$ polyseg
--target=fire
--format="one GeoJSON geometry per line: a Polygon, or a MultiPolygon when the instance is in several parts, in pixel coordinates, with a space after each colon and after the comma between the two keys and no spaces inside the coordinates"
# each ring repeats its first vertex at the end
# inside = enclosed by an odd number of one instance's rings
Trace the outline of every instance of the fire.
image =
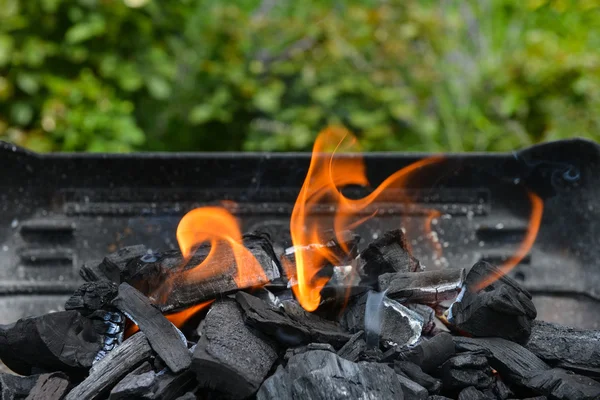
{"type": "Polygon", "coordinates": [[[524,238],[514,255],[500,266],[499,265],[500,274],[497,276],[491,276],[480,282],[478,284],[474,289],[476,291],[481,290],[509,272],[524,258],[533,246],[541,224],[544,206],[541,198],[533,192],[528,192],[528,197],[531,204],[531,213],[529,219],[528,228],[524,238]]]}
{"type": "MultiPolygon", "coordinates": [[[[321,297],[320,292],[328,279],[317,274],[326,261],[330,261],[336,257],[327,247],[320,248],[319,252],[302,251],[301,247],[314,243],[324,243],[323,232],[333,229],[338,240],[343,244],[340,235],[343,231],[351,229],[364,222],[372,216],[362,217],[366,208],[377,200],[386,190],[405,188],[415,173],[442,160],[441,156],[421,160],[392,174],[369,195],[360,199],[351,199],[343,195],[340,190],[345,186],[352,185],[365,186],[369,185],[363,160],[360,154],[347,154],[343,157],[333,157],[337,152],[354,152],[359,150],[356,138],[343,128],[328,128],[319,135],[315,142],[308,172],[292,213],[290,228],[293,245],[301,249],[295,253],[297,285],[292,287],[298,300],[307,311],[314,311],[320,303],[321,297]],[[333,223],[324,218],[309,218],[321,205],[332,205],[334,211],[333,226],[329,226],[333,223]]],[[[402,198],[395,198],[396,202],[407,200],[402,198]]]]}
{"type": "MultiPolygon", "coordinates": [[[[181,328],[188,320],[211,304],[215,300],[210,300],[185,309],[181,311],[165,315],[165,317],[177,327],[181,328]]],[[[125,338],[129,337],[135,333],[139,331],[139,327],[134,324],[130,325],[125,332],[125,338]]]]}

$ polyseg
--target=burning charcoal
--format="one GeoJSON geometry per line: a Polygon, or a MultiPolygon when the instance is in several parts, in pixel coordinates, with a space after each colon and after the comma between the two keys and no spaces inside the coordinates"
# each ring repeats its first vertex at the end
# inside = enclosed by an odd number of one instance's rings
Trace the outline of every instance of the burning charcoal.
{"type": "Polygon", "coordinates": [[[141,245],[137,245],[133,246],[125,247],[105,257],[98,268],[109,281],[120,283],[130,278],[129,273],[127,270],[127,264],[132,260],[139,257],[143,257],[148,254],[145,246],[141,245]]]}
{"type": "Polygon", "coordinates": [[[37,382],[42,375],[35,375],[24,377],[14,375],[5,373],[0,373],[0,399],[23,399],[29,394],[36,385],[37,382]]]}
{"type": "Polygon", "coordinates": [[[523,386],[539,372],[550,370],[550,367],[528,350],[516,343],[500,338],[477,338],[453,337],[457,351],[489,352],[489,361],[491,366],[500,373],[503,378],[523,386]]]}
{"type": "Polygon", "coordinates": [[[517,284],[513,279],[501,275],[500,270],[485,262],[479,262],[473,266],[466,279],[465,287],[449,311],[448,320],[451,324],[460,330],[477,337],[499,337],[519,342],[525,342],[530,335],[532,322],[536,315],[536,310],[531,300],[531,295],[517,284]],[[501,277],[483,289],[477,291],[479,285],[491,277],[501,277]]]}
{"type": "Polygon", "coordinates": [[[448,391],[453,391],[463,389],[472,386],[478,389],[485,389],[490,387],[493,383],[492,374],[492,370],[488,363],[488,361],[485,356],[468,353],[464,353],[448,359],[442,366],[442,378],[444,389],[448,391]]]}
{"type": "Polygon", "coordinates": [[[455,298],[463,285],[465,278],[465,269],[446,269],[433,271],[398,273],[387,273],[379,276],[379,290],[385,291],[388,297],[402,301],[419,302],[433,304],[446,300],[455,298]]]}
{"type": "Polygon", "coordinates": [[[62,311],[35,317],[22,319],[13,324],[0,326],[0,358],[12,370],[23,375],[30,375],[34,366],[49,371],[62,371],[72,374],[80,374],[90,367],[104,345],[105,334],[115,325],[110,322],[91,319],[83,316],[76,311],[62,311]]]}
{"type": "Polygon", "coordinates": [[[156,308],[152,305],[147,297],[127,283],[122,283],[119,287],[119,295],[113,302],[114,306],[127,315],[132,321],[138,325],[141,331],[145,333],[148,340],[152,348],[172,371],[176,373],[188,368],[191,364],[191,355],[187,348],[186,342],[184,337],[171,322],[156,308]]]}
{"type": "Polygon", "coordinates": [[[127,374],[152,356],[152,350],[146,337],[143,332],[138,332],[118,346],[90,369],[89,376],[82,382],[67,394],[66,400],[81,400],[96,399],[101,397],[115,385],[127,374]]]}
{"type": "Polygon", "coordinates": [[[531,378],[526,384],[527,387],[537,392],[548,396],[553,399],[566,400],[596,400],[600,398],[600,383],[588,377],[574,374],[558,368],[543,371],[531,378]]]}
{"type": "Polygon", "coordinates": [[[415,346],[398,346],[387,351],[384,355],[382,361],[388,362],[394,360],[400,360],[409,361],[414,363],[421,367],[424,372],[429,373],[433,371],[451,357],[455,354],[455,345],[452,336],[447,333],[441,333],[430,339],[423,340],[415,346]]]}
{"type": "Polygon", "coordinates": [[[378,295],[371,295],[371,299],[376,299],[369,302],[369,295],[363,296],[354,300],[348,307],[344,313],[341,322],[344,327],[352,333],[365,329],[367,347],[373,348],[373,344],[369,345],[370,337],[375,337],[375,343],[377,343],[377,337],[382,347],[387,348],[409,344],[414,344],[420,336],[422,330],[423,322],[420,316],[397,302],[386,297],[382,293],[378,295]]]}
{"type": "Polygon", "coordinates": [[[428,392],[425,388],[402,374],[398,374],[397,377],[402,387],[404,396],[405,399],[426,400],[428,396],[428,392]]]}
{"type": "Polygon", "coordinates": [[[146,361],[123,378],[111,391],[109,396],[109,400],[128,399],[134,396],[145,398],[150,397],[156,384],[156,374],[153,370],[149,362],[146,361]]]}
{"type": "Polygon", "coordinates": [[[420,262],[410,254],[404,233],[399,229],[387,232],[379,239],[371,243],[359,256],[359,264],[363,283],[372,286],[376,285],[378,277],[384,273],[407,272],[414,272],[420,270],[420,262]]]}
{"type": "MultiPolygon", "coordinates": [[[[296,277],[296,263],[295,254],[300,250],[304,253],[310,252],[321,253],[324,251],[336,260],[334,264],[322,266],[321,270],[327,277],[331,277],[334,272],[334,267],[342,267],[351,265],[357,256],[357,250],[360,237],[350,231],[342,231],[340,235],[340,240],[335,237],[331,239],[324,244],[317,243],[304,246],[294,246],[287,248],[281,258],[282,263],[285,267],[288,276],[296,277]]],[[[309,255],[308,259],[312,258],[309,255]]]]}
{"type": "Polygon", "coordinates": [[[394,364],[394,370],[399,374],[404,375],[408,378],[417,383],[423,387],[431,394],[436,394],[440,392],[442,386],[442,382],[438,379],[436,379],[425,373],[422,370],[419,366],[411,362],[405,361],[396,361],[394,364]]]}
{"type": "Polygon", "coordinates": [[[363,338],[364,336],[364,331],[359,331],[352,336],[348,342],[336,353],[340,357],[350,361],[355,362],[359,361],[361,354],[365,352],[366,348],[366,343],[363,338]]]}
{"type": "Polygon", "coordinates": [[[242,312],[236,302],[231,300],[215,301],[202,324],[200,339],[194,351],[192,368],[196,373],[198,382],[203,387],[219,391],[232,398],[245,398],[256,392],[277,358],[277,353],[272,344],[254,334],[244,323],[242,312]]]}
{"type": "Polygon", "coordinates": [[[312,342],[323,343],[329,343],[339,349],[351,336],[346,333],[335,323],[307,312],[295,301],[284,301],[281,308],[275,308],[260,299],[245,292],[237,292],[236,300],[244,311],[244,318],[247,323],[258,330],[273,337],[279,342],[287,346],[295,346],[299,344],[312,342]]]}
{"type": "MultiPolygon", "coordinates": [[[[69,390],[70,384],[68,377],[62,373],[58,372],[56,373],[46,374],[40,375],[35,385],[25,400],[62,400],[69,390]]],[[[2,396],[1,399],[7,399],[7,397],[2,396]]]]}
{"type": "Polygon", "coordinates": [[[118,293],[118,287],[115,283],[107,281],[100,281],[98,282],[87,282],[81,285],[67,301],[65,304],[65,310],[75,310],[86,316],[98,310],[112,308],[111,303],[118,293]]]}
{"type": "Polygon", "coordinates": [[[547,363],[552,366],[568,369],[580,374],[598,378],[600,377],[600,331],[584,330],[575,328],[565,327],[555,324],[539,321],[533,321],[531,336],[528,341],[524,346],[533,353],[547,363]]]}
{"type": "MultiPolygon", "coordinates": [[[[191,369],[178,374],[174,374],[169,372],[158,374],[157,381],[157,386],[152,399],[159,400],[173,400],[178,399],[189,391],[193,390],[198,386],[198,382],[196,380],[196,376],[191,369]]],[[[206,392],[205,388],[202,392],[206,392]]]]}
{"type": "Polygon", "coordinates": [[[269,240],[265,235],[247,234],[244,237],[244,245],[263,269],[264,274],[258,274],[248,279],[243,286],[239,288],[234,278],[237,274],[237,266],[233,252],[224,251],[213,254],[210,262],[202,267],[205,276],[202,280],[186,279],[183,273],[204,261],[210,252],[211,247],[207,245],[200,245],[190,260],[184,260],[180,251],[170,251],[156,255],[151,259],[146,259],[139,257],[130,261],[126,267],[132,277],[127,282],[148,296],[153,298],[153,302],[164,312],[181,309],[241,290],[263,285],[280,277],[279,264],[269,240]],[[182,264],[187,266],[182,269],[182,264]]]}
{"type": "Polygon", "coordinates": [[[303,398],[317,400],[330,400],[356,398],[369,398],[397,400],[403,398],[403,389],[399,379],[392,369],[383,364],[373,363],[354,363],[339,357],[335,354],[327,351],[316,350],[303,353],[292,357],[285,368],[279,367],[276,372],[263,383],[257,394],[257,400],[299,399],[303,398]]]}
{"type": "Polygon", "coordinates": [[[476,388],[472,386],[466,388],[461,391],[458,397],[458,400],[496,400],[495,397],[490,397],[486,396],[486,394],[480,391],[476,388]]]}

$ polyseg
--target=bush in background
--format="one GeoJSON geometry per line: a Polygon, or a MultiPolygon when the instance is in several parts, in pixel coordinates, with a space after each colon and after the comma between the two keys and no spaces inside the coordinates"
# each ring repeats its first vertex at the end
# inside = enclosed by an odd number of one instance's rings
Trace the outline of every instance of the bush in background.
{"type": "Polygon", "coordinates": [[[328,124],[343,124],[359,135],[366,150],[479,151],[508,150],[547,140],[578,136],[600,140],[600,5],[595,0],[522,0],[473,0],[458,2],[407,0],[305,1],[274,0],[225,2],[213,0],[42,0],[34,2],[0,0],[0,138],[38,151],[227,150],[309,150],[318,131],[328,124]]]}

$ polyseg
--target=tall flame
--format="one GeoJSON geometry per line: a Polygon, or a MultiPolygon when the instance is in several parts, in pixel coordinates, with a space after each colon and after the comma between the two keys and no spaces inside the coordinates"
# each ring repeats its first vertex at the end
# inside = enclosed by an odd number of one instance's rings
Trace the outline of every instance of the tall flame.
{"type": "Polygon", "coordinates": [[[362,217],[364,210],[388,189],[405,187],[417,171],[441,161],[442,157],[434,157],[421,160],[398,171],[390,176],[366,197],[359,199],[350,199],[341,193],[341,187],[352,185],[365,186],[369,185],[363,160],[360,154],[347,154],[343,157],[334,157],[335,153],[359,151],[356,138],[343,128],[332,127],[321,132],[315,142],[308,172],[292,213],[290,228],[292,243],[299,249],[295,253],[297,285],[292,287],[298,300],[307,311],[314,311],[318,306],[321,299],[320,291],[329,279],[317,274],[324,263],[336,258],[330,249],[323,247],[317,252],[303,250],[302,247],[314,243],[325,243],[327,239],[322,237],[323,233],[331,229],[330,222],[324,218],[310,218],[324,203],[334,206],[333,232],[343,247],[342,232],[353,228],[367,220],[370,216],[362,217]]]}

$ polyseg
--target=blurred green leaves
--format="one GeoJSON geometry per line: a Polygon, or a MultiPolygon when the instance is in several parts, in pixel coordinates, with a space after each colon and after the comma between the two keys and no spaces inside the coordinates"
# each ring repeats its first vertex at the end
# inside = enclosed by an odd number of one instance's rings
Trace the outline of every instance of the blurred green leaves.
{"type": "Polygon", "coordinates": [[[318,131],[329,124],[343,124],[358,134],[366,150],[476,151],[509,150],[542,141],[577,136],[600,140],[600,3],[593,0],[529,0],[522,2],[499,0],[452,2],[405,0],[304,1],[239,0],[234,3],[209,0],[43,0],[39,2],[0,0],[0,138],[40,151],[225,150],[309,150],[318,131]]]}

